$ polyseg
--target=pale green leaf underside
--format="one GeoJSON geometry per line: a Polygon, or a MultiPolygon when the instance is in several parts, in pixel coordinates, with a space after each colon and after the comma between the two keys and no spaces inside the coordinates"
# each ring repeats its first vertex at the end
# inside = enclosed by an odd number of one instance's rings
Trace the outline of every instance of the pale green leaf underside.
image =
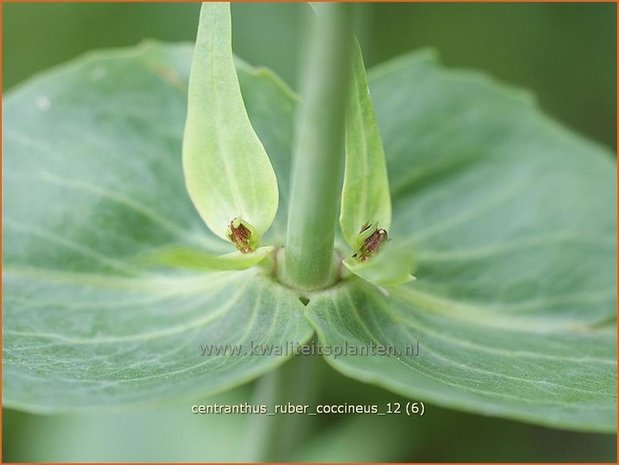
{"type": "Polygon", "coordinates": [[[353,248],[357,237],[366,224],[370,224],[389,230],[391,222],[391,203],[387,173],[382,143],[374,112],[359,42],[355,40],[352,61],[352,89],[347,110],[345,144],[345,170],[340,213],[340,222],[344,239],[353,248]]]}
{"type": "MultiPolygon", "coordinates": [[[[3,405],[39,412],[115,407],[206,395],[247,381],[281,364],[286,357],[201,356],[200,344],[277,344],[308,339],[312,332],[295,293],[276,285],[260,269],[224,273],[196,272],[187,267],[155,266],[147,257],[164,256],[172,250],[182,250],[185,263],[204,264],[204,252],[189,254],[194,250],[230,251],[230,246],[209,233],[187,197],[181,167],[181,140],[192,47],[148,45],[135,49],[96,53],[34,80],[11,93],[4,101],[3,186],[4,190],[3,349],[3,405]]],[[[292,98],[269,73],[240,65],[239,72],[253,117],[268,113],[267,125],[259,125],[262,138],[279,160],[288,155],[292,98]]],[[[255,260],[271,249],[266,247],[251,255],[230,254],[226,260],[255,260]]]]}
{"type": "Polygon", "coordinates": [[[232,220],[238,217],[250,223],[259,235],[263,235],[271,225],[276,214],[278,205],[278,188],[276,178],[268,156],[249,119],[242,97],[232,52],[230,7],[229,3],[206,2],[202,4],[189,84],[187,117],[183,143],[183,167],[188,191],[196,208],[210,229],[218,236],[225,239],[228,226],[232,220]]]}
{"type": "Polygon", "coordinates": [[[241,270],[249,268],[259,263],[273,251],[273,246],[267,246],[261,247],[252,253],[242,253],[238,251],[220,255],[214,255],[199,249],[174,246],[167,249],[157,251],[151,254],[146,255],[143,259],[144,266],[150,265],[154,267],[169,267],[181,269],[187,269],[201,271],[218,271],[241,270]]]}
{"type": "MultiPolygon", "coordinates": [[[[416,258],[416,281],[384,292],[354,277],[334,289],[310,294],[306,314],[325,343],[381,341],[396,346],[419,338],[422,355],[412,360],[342,357],[332,364],[342,372],[416,398],[471,411],[578,429],[613,430],[615,406],[615,236],[614,165],[608,153],[550,123],[521,95],[513,95],[476,74],[443,71],[428,54],[418,54],[383,65],[371,77],[370,84],[387,157],[394,207],[393,236],[404,239],[416,258]]],[[[3,181],[4,197],[4,391],[4,404],[40,411],[146,402],[225,389],[275,366],[281,359],[248,358],[211,364],[199,355],[199,343],[225,338],[236,342],[242,333],[265,342],[304,340],[312,334],[300,316],[298,297],[255,271],[207,274],[184,270],[152,271],[140,266],[141,257],[173,246],[228,251],[227,245],[208,233],[186,195],[181,168],[180,151],[191,46],[150,46],[118,52],[98,53],[38,78],[11,93],[4,101],[3,181]]],[[[239,78],[250,118],[273,163],[280,187],[280,205],[286,206],[295,98],[271,73],[239,64],[239,78]]],[[[286,208],[280,208],[268,239],[280,245],[286,222],[286,208]]]]}
{"type": "Polygon", "coordinates": [[[343,287],[313,299],[307,310],[323,342],[375,343],[398,346],[420,340],[420,357],[343,357],[331,362],[337,369],[359,379],[379,384],[405,395],[484,414],[499,415],[561,427],[601,431],[615,430],[616,386],[615,165],[609,152],[572,134],[542,116],[526,95],[504,89],[477,73],[444,71],[428,53],[405,57],[379,67],[371,76],[371,87],[385,147],[394,202],[392,234],[404,238],[415,255],[417,280],[402,287],[390,289],[388,297],[366,286],[343,287]]]}

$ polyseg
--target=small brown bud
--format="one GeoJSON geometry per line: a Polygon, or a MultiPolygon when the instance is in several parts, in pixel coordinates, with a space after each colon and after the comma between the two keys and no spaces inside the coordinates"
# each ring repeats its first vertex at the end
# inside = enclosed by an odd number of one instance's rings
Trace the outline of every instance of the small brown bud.
{"type": "Polygon", "coordinates": [[[243,253],[250,253],[256,250],[258,243],[255,232],[252,226],[248,223],[239,218],[236,218],[231,221],[227,232],[227,236],[239,251],[243,253]]]}
{"type": "Polygon", "coordinates": [[[367,223],[361,230],[357,240],[358,245],[357,250],[353,257],[360,261],[366,261],[376,253],[384,243],[388,241],[388,234],[386,230],[367,223]]]}

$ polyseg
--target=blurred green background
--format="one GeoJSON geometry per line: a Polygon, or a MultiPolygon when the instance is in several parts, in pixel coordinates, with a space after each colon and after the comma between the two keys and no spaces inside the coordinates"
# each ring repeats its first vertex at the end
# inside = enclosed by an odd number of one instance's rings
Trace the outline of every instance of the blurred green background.
{"type": "MultiPolygon", "coordinates": [[[[447,65],[485,70],[502,81],[530,89],[538,98],[545,111],[569,126],[611,147],[616,145],[616,4],[366,4],[363,41],[368,67],[405,52],[427,46],[436,48],[447,65]]],[[[169,41],[193,41],[197,24],[199,3],[65,4],[8,3],[3,6],[3,87],[8,89],[34,73],[77,56],[89,49],[133,45],[147,37],[169,41]]],[[[237,54],[252,64],[264,64],[274,69],[295,89],[297,80],[297,60],[306,6],[301,4],[237,4],[233,6],[234,46],[237,54]]]]}
{"type": "MultiPolygon", "coordinates": [[[[362,42],[368,67],[418,47],[436,47],[447,66],[481,69],[507,83],[530,89],[546,112],[573,129],[613,148],[616,141],[616,4],[364,4],[362,42]]],[[[565,432],[430,407],[427,418],[414,422],[407,418],[346,417],[308,420],[308,432],[289,460],[554,461],[616,461],[615,436],[565,432]]],[[[253,426],[237,416],[210,418],[192,416],[186,403],[122,415],[36,416],[5,410],[3,433],[3,461],[228,460],[238,458],[239,446],[251,435],[253,426]]],[[[154,4],[63,4],[9,3],[3,5],[3,91],[9,90],[32,75],[95,48],[135,45],[148,37],[168,41],[193,41],[198,19],[199,3],[154,4]]],[[[251,64],[270,66],[296,89],[299,49],[307,7],[299,4],[235,4],[233,10],[235,52],[251,64]]],[[[318,396],[323,401],[368,403],[398,400],[393,394],[343,378],[321,363],[319,368],[325,389],[318,396]]],[[[251,392],[247,386],[224,395],[223,401],[246,401],[251,392]]]]}

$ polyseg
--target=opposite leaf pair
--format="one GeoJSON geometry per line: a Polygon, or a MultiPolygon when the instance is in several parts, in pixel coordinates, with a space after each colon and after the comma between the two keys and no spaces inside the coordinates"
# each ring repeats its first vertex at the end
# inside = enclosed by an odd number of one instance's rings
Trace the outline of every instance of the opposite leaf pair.
{"type": "MultiPolygon", "coordinates": [[[[260,239],[272,224],[278,208],[278,184],[270,160],[249,119],[241,93],[231,45],[231,17],[229,3],[203,3],[189,84],[188,108],[183,147],[183,163],[186,185],[193,203],[206,224],[217,236],[232,242],[240,252],[217,257],[202,253],[190,260],[181,256],[194,253],[171,251],[158,258],[167,265],[190,264],[212,269],[240,269],[255,265],[271,252],[272,247],[258,247],[260,239]]],[[[391,218],[391,204],[383,149],[369,93],[360,47],[355,43],[352,64],[353,69],[352,88],[346,123],[346,164],[341,206],[340,222],[345,240],[355,253],[343,262],[354,273],[377,284],[398,284],[411,279],[409,272],[412,264],[410,259],[392,261],[393,254],[381,254],[382,260],[369,260],[384,247],[391,218]]]]}

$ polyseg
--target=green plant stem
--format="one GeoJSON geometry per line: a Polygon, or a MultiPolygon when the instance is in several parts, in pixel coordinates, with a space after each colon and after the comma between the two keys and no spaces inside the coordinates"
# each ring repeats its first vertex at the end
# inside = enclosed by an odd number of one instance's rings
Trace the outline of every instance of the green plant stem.
{"type": "MultiPolygon", "coordinates": [[[[238,460],[250,462],[279,461],[288,461],[294,452],[304,443],[309,430],[317,425],[316,420],[303,414],[280,414],[274,416],[262,415],[251,415],[248,420],[247,425],[238,460]]],[[[295,356],[295,357],[280,368],[261,377],[256,383],[251,401],[251,405],[266,405],[272,413],[275,406],[290,403],[297,405],[313,405],[320,382],[319,366],[317,356],[295,356]]]]}
{"type": "Polygon", "coordinates": [[[349,90],[350,68],[350,56],[352,40],[352,6],[347,4],[321,4],[317,15],[313,20],[306,51],[301,90],[302,102],[297,118],[296,143],[294,151],[294,160],[285,257],[285,269],[281,279],[294,286],[305,289],[317,289],[328,285],[335,279],[334,240],[341,189],[344,157],[344,119],[349,90]]]}

